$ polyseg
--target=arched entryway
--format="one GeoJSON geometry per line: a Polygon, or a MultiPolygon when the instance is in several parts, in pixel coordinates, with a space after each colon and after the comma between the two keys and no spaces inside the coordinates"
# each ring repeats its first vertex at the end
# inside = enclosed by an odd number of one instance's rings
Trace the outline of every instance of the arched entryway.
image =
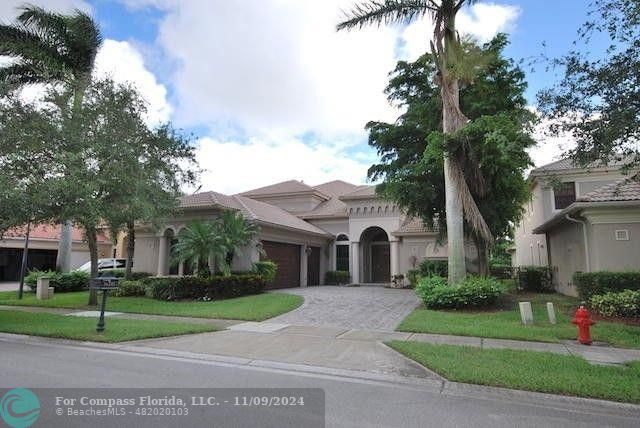
{"type": "Polygon", "coordinates": [[[388,283],[391,281],[390,264],[390,245],[387,233],[380,227],[375,226],[366,229],[361,235],[360,242],[362,250],[363,282],[378,283],[388,283]]]}

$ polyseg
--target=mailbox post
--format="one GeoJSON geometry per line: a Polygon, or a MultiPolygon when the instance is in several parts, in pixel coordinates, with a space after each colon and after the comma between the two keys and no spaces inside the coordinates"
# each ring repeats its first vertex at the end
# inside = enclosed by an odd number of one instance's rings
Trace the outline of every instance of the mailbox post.
{"type": "Polygon", "coordinates": [[[119,278],[113,277],[100,277],[91,279],[91,288],[92,288],[98,291],[103,291],[103,295],[101,305],[100,315],[96,329],[96,331],[100,333],[104,331],[105,327],[104,313],[105,313],[106,302],[109,290],[113,290],[118,288],[119,282],[119,278]]]}

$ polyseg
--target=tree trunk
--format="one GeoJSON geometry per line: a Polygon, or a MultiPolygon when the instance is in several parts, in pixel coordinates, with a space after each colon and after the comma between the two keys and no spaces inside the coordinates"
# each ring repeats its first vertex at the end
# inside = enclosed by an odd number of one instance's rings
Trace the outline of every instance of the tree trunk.
{"type": "MultiPolygon", "coordinates": [[[[448,278],[449,284],[454,285],[459,283],[465,279],[466,273],[464,238],[464,224],[463,209],[460,191],[453,178],[455,174],[452,169],[452,161],[445,153],[444,166],[445,190],[445,199],[448,253],[448,278]]],[[[459,103],[459,87],[457,79],[444,74],[441,81],[441,92],[443,103],[443,130],[445,134],[450,134],[459,130],[466,124],[467,120],[460,110],[459,103]]]]}
{"type": "Polygon", "coordinates": [[[71,268],[72,239],[73,226],[72,221],[68,220],[61,225],[61,231],[56,260],[56,270],[65,273],[70,272],[71,268]]]}
{"type": "MultiPolygon", "coordinates": [[[[90,253],[91,267],[91,278],[98,278],[98,253],[97,238],[97,234],[96,230],[94,226],[85,226],[85,230],[89,249],[90,253]]],[[[90,291],[88,305],[93,306],[97,305],[97,290],[92,288],[90,291]]]]}
{"type": "Polygon", "coordinates": [[[478,272],[479,276],[486,277],[490,275],[489,268],[489,262],[488,264],[489,257],[489,253],[487,249],[487,243],[480,238],[474,236],[474,242],[476,247],[477,253],[478,272]]]}
{"type": "Polygon", "coordinates": [[[135,234],[134,223],[135,222],[131,221],[127,223],[127,255],[125,271],[125,277],[130,278],[132,271],[133,261],[135,249],[135,234]]]}

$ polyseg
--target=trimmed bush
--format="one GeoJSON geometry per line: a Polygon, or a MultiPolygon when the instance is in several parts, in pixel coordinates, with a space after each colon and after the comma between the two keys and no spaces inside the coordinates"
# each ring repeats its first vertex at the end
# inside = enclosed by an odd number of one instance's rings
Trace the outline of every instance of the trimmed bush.
{"type": "Polygon", "coordinates": [[[601,295],[596,295],[590,298],[591,307],[601,315],[609,317],[624,317],[635,318],[640,317],[640,291],[627,290],[620,292],[611,292],[601,295]]]}
{"type": "Polygon", "coordinates": [[[552,280],[552,273],[551,268],[544,266],[522,266],[517,268],[515,274],[517,289],[532,292],[549,293],[554,291],[552,280]]]}
{"type": "Polygon", "coordinates": [[[137,280],[140,280],[153,276],[153,274],[146,272],[131,272],[130,276],[126,279],[135,281],[137,280]]]}
{"type": "Polygon", "coordinates": [[[118,288],[115,292],[114,295],[118,297],[128,297],[137,296],[135,297],[145,296],[146,292],[146,288],[145,284],[141,281],[137,280],[123,280],[119,282],[118,288]]]}
{"type": "Polygon", "coordinates": [[[489,307],[495,305],[500,297],[506,292],[505,288],[500,282],[493,278],[469,277],[457,286],[449,286],[445,278],[438,276],[421,278],[416,288],[416,293],[422,300],[427,308],[434,309],[451,309],[478,308],[489,307]]]}
{"type": "Polygon", "coordinates": [[[583,300],[588,301],[595,295],[601,295],[609,292],[613,292],[625,290],[640,290],[640,272],[633,271],[625,272],[615,272],[601,271],[588,273],[576,272],[573,277],[573,281],[577,288],[579,295],[583,300]]]}
{"type": "Polygon", "coordinates": [[[415,287],[417,284],[421,276],[420,275],[420,271],[417,269],[411,269],[407,271],[407,273],[406,277],[411,287],[415,287]]]}
{"type": "Polygon", "coordinates": [[[419,276],[426,277],[433,276],[448,277],[448,260],[433,260],[425,259],[418,265],[419,276]]]}
{"type": "Polygon", "coordinates": [[[109,277],[124,278],[125,276],[125,269],[123,268],[119,268],[115,269],[107,269],[99,271],[98,276],[103,277],[109,277]]]}
{"type": "Polygon", "coordinates": [[[330,285],[345,285],[351,283],[351,277],[350,272],[346,271],[327,271],[325,275],[325,284],[330,285]]]}
{"type": "Polygon", "coordinates": [[[260,261],[253,264],[253,273],[262,276],[269,285],[274,282],[276,277],[277,271],[277,265],[275,262],[268,260],[264,261],[260,261]]]}
{"type": "Polygon", "coordinates": [[[50,286],[54,287],[56,292],[64,292],[79,291],[89,287],[90,279],[90,275],[88,272],[78,271],[74,271],[67,273],[61,273],[54,271],[39,271],[35,270],[30,272],[25,278],[25,282],[31,289],[35,291],[37,287],[37,280],[41,277],[46,277],[50,279],[50,286]]]}
{"type": "Polygon", "coordinates": [[[146,295],[155,299],[165,300],[201,299],[218,300],[262,293],[267,283],[264,277],[254,274],[205,277],[192,276],[178,277],[157,277],[147,278],[141,281],[146,287],[146,295]]]}
{"type": "Polygon", "coordinates": [[[513,278],[514,274],[514,269],[511,265],[493,264],[490,263],[489,268],[489,275],[498,279],[509,279],[513,278]]]}

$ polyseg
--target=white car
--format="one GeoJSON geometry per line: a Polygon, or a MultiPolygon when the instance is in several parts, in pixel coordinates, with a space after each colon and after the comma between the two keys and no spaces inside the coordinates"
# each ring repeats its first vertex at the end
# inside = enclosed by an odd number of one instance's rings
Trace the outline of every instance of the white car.
{"type": "MultiPolygon", "coordinates": [[[[126,265],[126,259],[116,258],[107,258],[103,259],[98,259],[98,271],[104,270],[115,269],[124,269],[126,265]]],[[[91,262],[89,261],[78,268],[77,270],[80,271],[90,272],[91,268],[91,262]]]]}

